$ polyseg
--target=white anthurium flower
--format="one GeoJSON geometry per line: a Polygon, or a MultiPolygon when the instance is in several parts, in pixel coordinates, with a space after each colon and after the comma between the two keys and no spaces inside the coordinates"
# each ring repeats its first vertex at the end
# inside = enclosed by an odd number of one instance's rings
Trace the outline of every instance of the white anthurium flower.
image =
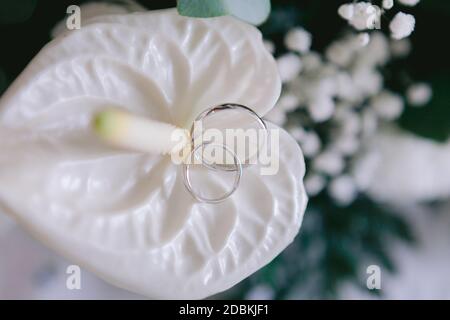
{"type": "MultiPolygon", "coordinates": [[[[230,198],[218,204],[200,203],[193,199],[184,186],[181,167],[173,163],[169,156],[154,155],[112,147],[99,140],[91,128],[92,116],[106,107],[113,106],[139,116],[169,123],[184,128],[189,128],[194,118],[206,108],[227,102],[245,104],[262,117],[273,107],[280,94],[281,83],[274,58],[265,50],[261,35],[257,29],[231,17],[196,19],[179,16],[175,9],[142,13],[100,16],[85,22],[81,29],[56,38],[41,51],[0,100],[0,146],[0,205],[22,225],[44,243],[72,261],[90,270],[110,283],[153,298],[203,298],[229,288],[268,263],[292,241],[300,227],[307,200],[302,181],[305,170],[302,152],[296,141],[284,131],[271,124],[269,129],[279,129],[279,170],[275,175],[260,175],[259,165],[246,167],[238,189],[230,198]]],[[[209,187],[219,191],[226,188],[220,176],[209,170],[205,176],[209,187]]]]}
{"type": "Polygon", "coordinates": [[[398,128],[388,127],[379,131],[371,140],[366,143],[366,151],[361,154],[355,162],[352,173],[361,189],[365,189],[368,194],[379,201],[385,201],[395,203],[404,203],[408,204],[443,199],[447,199],[450,195],[450,142],[440,143],[408,133],[398,128]]]}

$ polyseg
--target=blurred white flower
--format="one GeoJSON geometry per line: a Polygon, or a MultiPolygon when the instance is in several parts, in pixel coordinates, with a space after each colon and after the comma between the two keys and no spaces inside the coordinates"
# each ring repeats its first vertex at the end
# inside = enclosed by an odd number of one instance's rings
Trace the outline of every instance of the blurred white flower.
{"type": "Polygon", "coordinates": [[[290,30],[286,35],[284,40],[287,48],[292,51],[296,51],[302,53],[307,53],[310,49],[312,41],[312,35],[304,29],[299,27],[297,27],[290,30]]]}
{"type": "Polygon", "coordinates": [[[325,177],[319,174],[313,174],[315,173],[311,174],[308,174],[305,178],[304,183],[305,189],[308,195],[310,196],[314,196],[320,193],[324,188],[326,184],[326,180],[325,177]]]}
{"type": "Polygon", "coordinates": [[[389,27],[391,31],[391,34],[392,38],[397,39],[402,39],[407,37],[413,32],[415,25],[415,19],[413,15],[402,13],[404,12],[399,12],[395,16],[390,23],[389,27]]]}
{"type": "Polygon", "coordinates": [[[403,100],[399,95],[386,90],[383,90],[381,93],[371,99],[370,104],[379,117],[386,120],[393,120],[399,117],[403,110],[404,106],[403,100]]]}
{"type": "Polygon", "coordinates": [[[349,73],[344,71],[340,71],[335,75],[336,89],[336,96],[341,99],[347,101],[355,101],[359,99],[359,92],[353,81],[353,80],[349,73]]]}
{"type": "Polygon", "coordinates": [[[354,14],[354,5],[352,4],[342,4],[338,9],[338,13],[343,19],[348,20],[352,19],[352,18],[354,14]]]}
{"type": "Polygon", "coordinates": [[[397,128],[386,128],[375,136],[366,144],[367,150],[359,159],[355,161],[354,176],[360,175],[364,176],[369,170],[363,165],[359,167],[359,162],[364,160],[367,153],[377,152],[379,158],[372,169],[371,180],[366,182],[368,195],[369,193],[375,200],[409,204],[418,202],[442,199],[447,199],[450,195],[450,142],[440,143],[408,133],[397,128]]]}
{"type": "Polygon", "coordinates": [[[375,133],[378,127],[378,118],[374,110],[370,108],[366,108],[366,109],[362,111],[361,120],[361,125],[363,134],[365,137],[370,136],[375,133]]]}
{"type": "Polygon", "coordinates": [[[332,139],[332,145],[335,150],[339,151],[342,155],[349,156],[355,154],[358,149],[360,145],[360,141],[358,137],[356,135],[352,134],[341,133],[332,139]]]}
{"type": "Polygon", "coordinates": [[[334,112],[335,105],[332,98],[326,95],[316,98],[309,103],[307,107],[310,115],[312,119],[316,122],[323,122],[331,118],[334,112]]]}
{"type": "Polygon", "coordinates": [[[358,34],[357,39],[357,40],[361,47],[363,47],[367,45],[370,41],[370,37],[368,33],[366,32],[358,34]]]}
{"type": "MultiPolygon", "coordinates": [[[[380,14],[379,6],[373,5],[369,2],[360,2],[353,4],[353,14],[347,19],[350,25],[352,25],[356,30],[360,30],[373,29],[379,24],[380,14]]],[[[340,13],[341,15],[347,13],[348,8],[347,10],[342,9],[340,13]]]]}
{"type": "Polygon", "coordinates": [[[413,6],[417,5],[420,1],[421,0],[399,0],[397,1],[404,5],[409,6],[413,6]]]}
{"type": "Polygon", "coordinates": [[[288,53],[281,56],[277,59],[277,63],[280,75],[282,82],[288,82],[294,80],[298,76],[302,69],[302,62],[299,56],[293,53],[288,53]]]}
{"type": "Polygon", "coordinates": [[[358,192],[356,188],[355,184],[351,176],[347,175],[341,175],[341,176],[334,178],[330,183],[328,187],[328,192],[331,197],[335,200],[337,204],[345,206],[353,202],[356,197],[358,192]]]}
{"type": "Polygon", "coordinates": [[[382,5],[384,9],[388,10],[392,8],[394,4],[394,1],[392,0],[383,0],[382,5]]]}
{"type": "Polygon", "coordinates": [[[253,287],[247,294],[245,298],[247,300],[270,300],[274,299],[275,295],[274,291],[273,290],[270,286],[266,285],[260,285],[253,287]]]}
{"type": "Polygon", "coordinates": [[[341,173],[344,167],[344,160],[341,154],[335,150],[327,149],[317,156],[313,161],[313,166],[315,170],[331,176],[335,176],[341,173]]]}
{"type": "Polygon", "coordinates": [[[410,53],[411,49],[411,43],[409,39],[407,38],[403,38],[405,39],[398,40],[392,39],[390,45],[390,49],[393,56],[396,57],[400,58],[405,57],[410,53]]]}
{"type": "Polygon", "coordinates": [[[356,58],[355,65],[358,67],[373,68],[377,66],[383,66],[389,61],[390,57],[390,52],[389,43],[386,37],[383,33],[379,32],[372,32],[370,38],[368,45],[360,49],[356,53],[356,58]]]}
{"type": "Polygon", "coordinates": [[[359,133],[361,129],[361,120],[359,114],[355,111],[351,110],[350,108],[342,107],[341,103],[335,114],[334,119],[340,126],[341,133],[349,135],[355,135],[359,133]]]}
{"type": "Polygon", "coordinates": [[[320,150],[321,146],[321,142],[319,136],[313,131],[306,131],[300,141],[300,145],[302,149],[303,153],[305,157],[312,157],[316,155],[317,155],[320,150]]]}
{"type": "Polygon", "coordinates": [[[413,106],[417,106],[417,107],[426,105],[430,100],[432,96],[432,91],[431,86],[425,83],[417,83],[412,85],[407,89],[407,91],[406,96],[409,104],[413,106]]]}
{"type": "Polygon", "coordinates": [[[342,67],[346,67],[350,65],[354,56],[354,47],[347,41],[341,40],[337,40],[339,41],[335,41],[328,46],[325,53],[327,59],[333,63],[337,65],[342,67]]]}
{"type": "Polygon", "coordinates": [[[377,169],[380,164],[380,154],[376,150],[372,150],[363,152],[356,158],[358,160],[353,163],[351,170],[351,174],[354,180],[356,186],[359,191],[366,191],[370,186],[373,180],[377,169]]]}
{"type": "Polygon", "coordinates": [[[303,68],[304,72],[309,72],[318,69],[322,64],[322,60],[321,55],[315,52],[310,52],[302,56],[303,68]]]}
{"type": "Polygon", "coordinates": [[[379,72],[372,68],[364,67],[359,67],[352,71],[352,75],[353,81],[355,85],[360,91],[364,96],[371,96],[376,94],[382,89],[383,83],[383,78],[379,72]]]}

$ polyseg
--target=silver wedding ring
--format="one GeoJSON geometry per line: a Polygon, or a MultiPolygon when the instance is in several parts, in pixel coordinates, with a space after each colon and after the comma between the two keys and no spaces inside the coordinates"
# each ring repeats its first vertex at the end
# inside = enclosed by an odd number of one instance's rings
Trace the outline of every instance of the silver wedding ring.
{"type": "Polygon", "coordinates": [[[256,121],[265,132],[265,139],[267,139],[268,132],[266,123],[251,109],[243,105],[231,103],[221,104],[207,109],[198,115],[195,119],[191,127],[190,133],[192,138],[191,142],[192,147],[188,158],[197,157],[197,151],[201,148],[214,146],[222,148],[233,157],[233,164],[225,164],[211,163],[205,160],[203,154],[201,156],[201,165],[202,165],[211,170],[218,171],[228,171],[235,172],[234,181],[230,189],[225,193],[217,197],[212,198],[206,197],[195,191],[192,185],[191,172],[191,168],[192,164],[188,161],[183,164],[184,168],[183,169],[184,183],[188,191],[197,201],[206,203],[217,204],[227,199],[238,189],[243,171],[243,167],[247,167],[249,163],[248,159],[241,161],[235,152],[229,148],[224,144],[222,145],[209,142],[203,142],[197,145],[195,144],[194,129],[195,123],[204,120],[209,116],[225,110],[238,110],[244,112],[256,121]]]}
{"type": "MultiPolygon", "coordinates": [[[[183,174],[184,172],[184,182],[187,189],[194,198],[200,202],[215,204],[223,201],[232,195],[237,189],[239,185],[242,174],[242,165],[239,159],[236,154],[224,145],[210,144],[200,144],[191,150],[190,157],[197,152],[198,148],[202,148],[205,146],[217,146],[221,147],[228,152],[233,156],[235,168],[236,168],[235,173],[234,181],[231,189],[224,194],[218,197],[214,198],[210,198],[203,196],[195,191],[192,185],[190,173],[190,169],[192,165],[188,163],[184,163],[183,174]]],[[[219,170],[214,168],[213,168],[215,170],[219,170]]]]}

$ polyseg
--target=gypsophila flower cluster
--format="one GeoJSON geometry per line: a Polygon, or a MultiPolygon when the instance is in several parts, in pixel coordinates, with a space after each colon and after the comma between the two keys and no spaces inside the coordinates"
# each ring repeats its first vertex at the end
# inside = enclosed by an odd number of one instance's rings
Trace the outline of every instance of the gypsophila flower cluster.
{"type": "MultiPolygon", "coordinates": [[[[350,3],[341,5],[338,10],[339,15],[348,22],[348,24],[358,31],[381,29],[381,18],[385,12],[385,11],[390,10],[394,7],[394,0],[382,0],[379,5],[364,1],[350,3]]],[[[389,27],[391,33],[391,37],[398,40],[410,36],[415,27],[415,20],[414,16],[400,11],[393,18],[390,22],[389,27]]],[[[415,6],[420,0],[399,0],[398,3],[408,6],[415,6]]],[[[363,33],[363,43],[367,42],[368,33],[363,33]]]]}
{"type": "MultiPolygon", "coordinates": [[[[342,5],[339,9],[339,15],[347,20],[352,27],[358,31],[349,33],[331,43],[323,54],[311,51],[312,35],[304,29],[297,27],[289,31],[285,37],[285,46],[289,52],[277,58],[279,70],[283,84],[282,94],[277,104],[266,117],[270,121],[285,127],[298,142],[301,147],[307,162],[307,174],[304,181],[306,190],[311,197],[325,191],[340,205],[344,206],[352,203],[359,193],[366,189],[370,177],[366,176],[376,164],[377,156],[366,156],[366,161],[358,163],[358,167],[365,166],[365,170],[354,170],[355,160],[364,149],[365,142],[373,136],[381,125],[396,120],[402,113],[405,107],[405,99],[411,106],[423,106],[430,100],[432,93],[430,86],[425,83],[408,84],[405,90],[405,97],[384,87],[383,67],[390,61],[408,56],[412,46],[406,36],[412,31],[411,22],[403,21],[403,14],[395,17],[391,23],[391,39],[381,32],[374,30],[383,11],[391,9],[394,5],[393,1],[386,0],[381,3],[382,9],[368,2],[360,2],[342,5]]],[[[266,46],[274,52],[274,45],[266,40],[266,46]]]]}

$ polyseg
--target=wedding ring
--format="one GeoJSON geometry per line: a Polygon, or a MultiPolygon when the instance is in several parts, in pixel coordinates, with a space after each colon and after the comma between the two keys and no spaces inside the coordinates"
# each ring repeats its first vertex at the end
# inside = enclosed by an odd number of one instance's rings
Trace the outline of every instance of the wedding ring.
{"type": "MultiPolygon", "coordinates": [[[[242,166],[240,161],[236,154],[232,151],[225,145],[211,144],[200,144],[192,149],[189,158],[191,158],[198,149],[205,146],[218,146],[222,148],[228,152],[233,156],[235,168],[236,168],[235,173],[234,181],[231,189],[224,194],[216,198],[210,198],[203,196],[195,191],[192,184],[190,173],[190,169],[193,164],[188,161],[183,164],[184,168],[183,167],[184,181],[185,185],[190,194],[197,200],[200,202],[215,204],[219,203],[225,200],[231,196],[237,189],[239,185],[242,174],[242,166]]],[[[204,164],[203,160],[201,164],[204,164]]]]}
{"type": "MultiPolygon", "coordinates": [[[[263,119],[255,112],[250,108],[246,106],[240,104],[232,103],[227,103],[209,108],[204,111],[197,116],[194,121],[192,125],[190,130],[190,134],[192,139],[192,144],[195,145],[195,139],[198,137],[195,137],[195,123],[204,121],[208,116],[227,110],[237,110],[242,112],[248,115],[257,122],[261,129],[265,132],[263,144],[267,143],[268,133],[267,125],[263,119]]],[[[231,166],[227,164],[209,163],[202,157],[203,164],[207,167],[214,170],[231,171],[235,171],[238,169],[234,166],[231,166]]],[[[243,160],[239,159],[242,167],[248,167],[250,164],[250,159],[245,159],[243,160]]]]}
{"type": "MultiPolygon", "coordinates": [[[[196,123],[201,122],[210,116],[226,110],[237,110],[245,113],[258,123],[262,130],[263,129],[265,134],[263,143],[267,143],[268,133],[267,125],[262,118],[251,109],[243,105],[232,103],[227,103],[209,108],[199,114],[195,119],[190,129],[191,143],[192,147],[188,157],[189,160],[183,163],[183,169],[184,183],[189,193],[199,202],[215,204],[222,202],[228,198],[238,189],[244,168],[250,165],[250,159],[240,160],[237,154],[225,144],[220,144],[212,142],[203,142],[203,132],[201,132],[202,143],[196,143],[195,128],[196,123]],[[221,196],[214,198],[209,198],[202,195],[195,191],[192,185],[191,172],[191,166],[195,164],[190,162],[193,157],[200,161],[200,164],[211,170],[218,171],[235,172],[234,181],[231,189],[221,196]],[[224,164],[207,161],[202,153],[199,158],[197,151],[205,146],[208,147],[217,146],[221,148],[231,155],[233,159],[233,164],[224,164]]],[[[261,145],[258,142],[258,147],[261,145]]]]}

